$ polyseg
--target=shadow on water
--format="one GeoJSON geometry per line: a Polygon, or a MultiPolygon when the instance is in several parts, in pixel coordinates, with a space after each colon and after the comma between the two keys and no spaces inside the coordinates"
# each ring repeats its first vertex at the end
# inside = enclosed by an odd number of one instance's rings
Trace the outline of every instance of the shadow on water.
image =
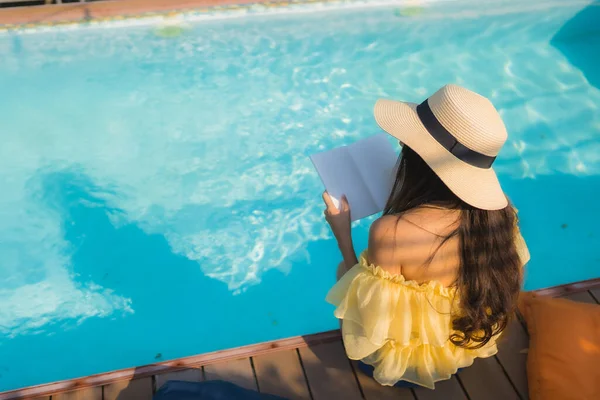
{"type": "MultiPolygon", "coordinates": [[[[227,330],[220,329],[225,317],[218,309],[224,312],[235,310],[242,316],[249,311],[250,304],[244,301],[243,296],[232,296],[224,283],[206,276],[202,272],[199,263],[173,252],[163,235],[149,234],[136,225],[131,223],[116,227],[109,218],[109,214],[120,214],[121,210],[112,208],[96,194],[102,191],[85,177],[72,171],[63,171],[38,177],[43,182],[42,197],[63,219],[64,238],[71,244],[71,278],[77,287],[97,285],[130,300],[133,313],[117,310],[109,318],[89,318],[82,323],[77,321],[54,321],[44,329],[57,334],[18,337],[15,342],[23,341],[43,363],[65,358],[73,361],[77,367],[54,362],[52,369],[57,375],[49,378],[61,379],[113,369],[140,365],[203,351],[213,350],[229,342],[237,345],[244,337],[235,337],[231,324],[227,330]],[[182,349],[187,346],[191,353],[182,355],[182,349]]],[[[47,371],[34,378],[39,382],[49,379],[47,371]]]]}
{"type": "MultiPolygon", "coordinates": [[[[148,233],[135,223],[114,224],[109,216],[123,213],[103,200],[107,188],[97,188],[85,175],[69,170],[40,175],[34,179],[42,183],[41,198],[62,218],[64,237],[70,244],[70,274],[75,287],[101,287],[115,295],[130,299],[133,313],[117,309],[108,316],[87,318],[83,321],[61,319],[61,315],[48,314],[48,321],[37,334],[24,334],[11,339],[10,346],[0,346],[0,358],[11,365],[11,371],[0,378],[0,388],[8,389],[57,380],[73,378],[111,370],[149,364],[170,359],[292,336],[334,329],[337,325],[323,299],[327,290],[335,280],[335,267],[340,260],[333,242],[325,240],[307,243],[303,249],[314,258],[290,257],[291,269],[288,275],[272,269],[262,275],[260,284],[249,287],[242,294],[234,295],[223,282],[206,276],[201,269],[203,263],[212,268],[211,260],[193,261],[174,252],[163,235],[148,233]],[[30,369],[31,359],[23,358],[22,348],[35,360],[37,368],[30,369]]],[[[213,213],[225,215],[227,210],[216,209],[213,213]]]]}
{"type": "Polygon", "coordinates": [[[93,196],[100,191],[83,177],[67,173],[56,173],[45,177],[45,193],[53,195],[57,210],[62,208],[64,223],[65,239],[73,245],[75,251],[72,256],[73,274],[82,282],[90,281],[111,289],[120,295],[131,299],[135,307],[135,314],[141,316],[152,315],[154,320],[169,323],[173,315],[169,311],[186,301],[200,302],[206,294],[224,294],[228,291],[224,284],[204,276],[200,271],[199,264],[185,257],[173,253],[164,236],[157,234],[148,234],[135,224],[126,224],[120,227],[115,227],[109,218],[109,214],[119,214],[123,211],[108,206],[105,201],[93,196]],[[177,297],[168,296],[167,293],[179,293],[177,297]]]}
{"type": "Polygon", "coordinates": [[[600,1],[595,1],[577,14],[564,25],[551,40],[551,44],[560,51],[562,52],[572,65],[580,69],[590,83],[600,90],[600,23],[600,1]]]}

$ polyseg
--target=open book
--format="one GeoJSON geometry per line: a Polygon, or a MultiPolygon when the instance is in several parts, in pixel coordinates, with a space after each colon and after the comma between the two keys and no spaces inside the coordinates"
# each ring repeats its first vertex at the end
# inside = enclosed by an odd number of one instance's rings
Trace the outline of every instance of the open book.
{"type": "Polygon", "coordinates": [[[355,221],[382,211],[388,199],[394,181],[398,157],[393,148],[386,134],[382,133],[356,142],[350,145],[315,154],[310,157],[326,189],[337,208],[342,195],[346,194],[351,210],[351,220],[355,221]]]}

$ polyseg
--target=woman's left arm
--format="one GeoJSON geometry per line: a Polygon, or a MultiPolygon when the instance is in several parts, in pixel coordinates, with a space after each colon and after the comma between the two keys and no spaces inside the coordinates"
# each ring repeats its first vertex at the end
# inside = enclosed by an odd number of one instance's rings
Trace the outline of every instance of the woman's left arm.
{"type": "Polygon", "coordinates": [[[335,236],[346,267],[348,270],[358,263],[352,240],[351,231],[350,206],[345,196],[342,197],[339,210],[335,205],[326,190],[323,194],[323,199],[326,205],[326,210],[324,211],[325,217],[331,228],[334,235],[335,236]]]}

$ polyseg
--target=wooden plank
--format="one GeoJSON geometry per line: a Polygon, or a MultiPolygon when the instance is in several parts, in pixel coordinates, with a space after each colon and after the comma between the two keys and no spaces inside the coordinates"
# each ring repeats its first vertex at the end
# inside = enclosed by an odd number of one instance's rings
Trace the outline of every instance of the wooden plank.
{"type": "Polygon", "coordinates": [[[245,388],[253,390],[258,390],[251,363],[249,358],[245,358],[226,362],[208,365],[204,367],[205,377],[206,380],[223,380],[228,381],[245,388]]]}
{"type": "Polygon", "coordinates": [[[289,399],[306,399],[310,397],[305,377],[297,350],[285,350],[279,352],[262,355],[253,358],[257,381],[260,392],[280,396],[289,399]]]}
{"type": "Polygon", "coordinates": [[[366,400],[389,400],[393,399],[395,400],[399,399],[414,400],[414,397],[411,390],[407,388],[398,388],[387,386],[383,386],[381,385],[371,377],[364,374],[360,369],[357,361],[352,361],[351,363],[364,396],[366,400]]]}
{"type": "Polygon", "coordinates": [[[52,400],[102,400],[102,387],[93,387],[89,388],[85,388],[69,392],[61,393],[52,395],[52,400]]]}
{"type": "Polygon", "coordinates": [[[561,285],[533,291],[535,293],[539,295],[549,296],[554,297],[560,297],[572,293],[595,289],[600,287],[600,278],[597,278],[588,280],[576,282],[564,285],[561,285]]]}
{"type": "Polygon", "coordinates": [[[467,400],[467,397],[460,385],[455,375],[451,379],[437,382],[435,385],[435,390],[431,390],[423,387],[414,389],[414,394],[418,400],[467,400]]]}
{"type": "Polygon", "coordinates": [[[579,302],[595,304],[597,303],[590,293],[586,291],[587,292],[578,292],[563,296],[564,298],[575,301],[579,302]]]}
{"type": "Polygon", "coordinates": [[[511,322],[501,338],[499,339],[498,344],[499,351],[497,357],[506,373],[522,399],[528,399],[528,389],[526,365],[527,361],[527,355],[526,350],[529,346],[529,338],[527,333],[519,321],[515,318],[511,322]]]}
{"type": "Polygon", "coordinates": [[[305,348],[299,350],[308,381],[314,400],[325,400],[336,399],[353,400],[351,399],[361,400],[362,398],[355,376],[345,352],[341,341],[317,345],[305,348]]]}
{"type": "Polygon", "coordinates": [[[198,382],[203,381],[203,373],[201,368],[193,368],[167,373],[159,374],[155,376],[155,386],[157,390],[164,385],[167,381],[172,380],[187,381],[194,382],[198,382]]]}
{"type": "Polygon", "coordinates": [[[152,381],[150,377],[126,381],[119,381],[104,386],[104,400],[121,400],[125,399],[130,400],[151,400],[153,394],[152,381]]]}
{"type": "Polygon", "coordinates": [[[600,304],[600,288],[598,288],[590,290],[590,294],[594,297],[597,303],[600,304]]]}
{"type": "Polygon", "coordinates": [[[479,399],[496,400],[518,399],[518,395],[499,363],[495,357],[490,357],[483,359],[476,359],[473,365],[459,372],[458,376],[469,398],[474,400],[479,399]]]}

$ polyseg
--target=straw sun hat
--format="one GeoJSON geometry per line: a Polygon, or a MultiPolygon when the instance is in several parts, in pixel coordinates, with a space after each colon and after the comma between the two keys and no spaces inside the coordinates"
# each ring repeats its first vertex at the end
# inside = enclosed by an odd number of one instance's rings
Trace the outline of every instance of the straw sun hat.
{"type": "Polygon", "coordinates": [[[467,203],[480,209],[491,210],[501,209],[507,206],[508,202],[492,166],[495,159],[507,138],[507,132],[503,122],[496,109],[487,98],[457,85],[446,85],[420,104],[387,100],[380,100],[376,103],[374,113],[378,125],[385,131],[415,151],[433,170],[455,195],[467,203]]]}

